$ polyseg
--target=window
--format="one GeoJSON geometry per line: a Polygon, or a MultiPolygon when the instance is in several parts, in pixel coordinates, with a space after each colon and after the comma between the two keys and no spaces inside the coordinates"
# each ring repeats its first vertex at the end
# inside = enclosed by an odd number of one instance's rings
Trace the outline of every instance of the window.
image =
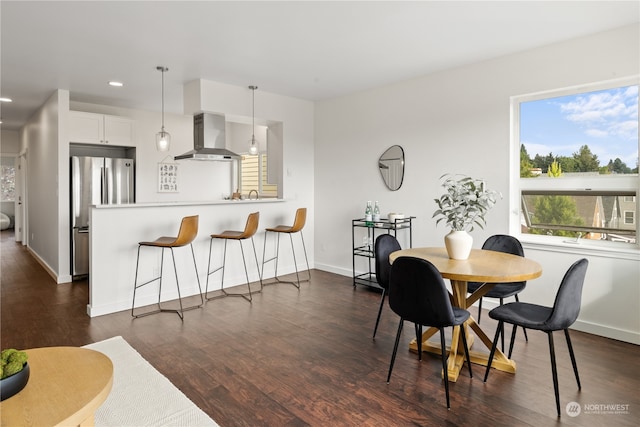
{"type": "Polygon", "coordinates": [[[15,167],[12,165],[8,165],[2,164],[0,167],[1,195],[1,202],[10,202],[15,201],[15,167]]]}
{"type": "Polygon", "coordinates": [[[637,246],[637,224],[635,220],[638,213],[637,197],[639,185],[638,166],[638,78],[605,83],[512,98],[513,136],[515,153],[512,160],[515,186],[512,192],[511,207],[520,214],[512,217],[511,230],[518,233],[521,238],[539,239],[547,243],[566,241],[567,237],[614,242],[623,242],[637,246]]]}
{"type": "Polygon", "coordinates": [[[277,185],[267,183],[267,153],[261,153],[257,155],[243,155],[241,162],[241,192],[243,196],[248,197],[249,192],[253,190],[257,191],[261,198],[272,197],[277,197],[277,185]]]}

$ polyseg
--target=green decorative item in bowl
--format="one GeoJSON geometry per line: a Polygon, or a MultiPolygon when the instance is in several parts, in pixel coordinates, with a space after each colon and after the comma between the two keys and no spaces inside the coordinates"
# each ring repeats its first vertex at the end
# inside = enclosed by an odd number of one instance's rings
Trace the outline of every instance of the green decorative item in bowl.
{"type": "Polygon", "coordinates": [[[16,394],[25,387],[29,379],[30,371],[27,361],[28,356],[26,352],[13,349],[4,349],[0,355],[1,372],[0,389],[0,400],[5,400],[16,394]]]}

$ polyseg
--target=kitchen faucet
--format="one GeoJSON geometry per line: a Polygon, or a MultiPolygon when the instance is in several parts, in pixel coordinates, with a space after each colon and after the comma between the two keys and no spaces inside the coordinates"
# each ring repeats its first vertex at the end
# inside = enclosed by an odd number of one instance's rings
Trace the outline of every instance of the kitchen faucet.
{"type": "Polygon", "coordinates": [[[252,200],[251,199],[251,195],[255,192],[256,196],[256,200],[259,199],[259,194],[257,190],[253,189],[251,190],[250,191],[248,195],[248,199],[252,200]]]}

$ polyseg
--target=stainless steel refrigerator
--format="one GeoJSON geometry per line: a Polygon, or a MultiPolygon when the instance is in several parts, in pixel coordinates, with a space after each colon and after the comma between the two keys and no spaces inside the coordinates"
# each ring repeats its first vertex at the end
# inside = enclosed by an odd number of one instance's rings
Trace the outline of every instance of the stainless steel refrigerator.
{"type": "Polygon", "coordinates": [[[72,233],[71,250],[71,270],[73,278],[87,275],[89,271],[89,208],[93,205],[135,203],[135,175],[133,159],[96,157],[86,157],[72,156],[71,161],[71,229],[72,233]]]}

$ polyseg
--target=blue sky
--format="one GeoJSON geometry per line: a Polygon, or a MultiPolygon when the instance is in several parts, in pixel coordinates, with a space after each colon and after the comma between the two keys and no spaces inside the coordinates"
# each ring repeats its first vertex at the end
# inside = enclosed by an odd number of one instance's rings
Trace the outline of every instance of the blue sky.
{"type": "Polygon", "coordinates": [[[572,156],[582,145],[588,145],[592,152],[597,155],[601,166],[607,165],[610,159],[620,158],[629,168],[635,168],[638,160],[638,86],[629,86],[619,88],[527,102],[520,105],[520,142],[524,144],[529,155],[533,159],[537,153],[544,157],[551,152],[555,156],[572,156]]]}

